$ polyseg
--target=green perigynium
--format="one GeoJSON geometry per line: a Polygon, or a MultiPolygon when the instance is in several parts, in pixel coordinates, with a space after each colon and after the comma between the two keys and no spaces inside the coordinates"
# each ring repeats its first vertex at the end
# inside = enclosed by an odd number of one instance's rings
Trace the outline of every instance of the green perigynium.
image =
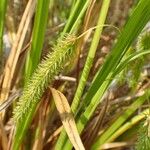
{"type": "MultiPolygon", "coordinates": [[[[125,82],[127,80],[129,85],[132,89],[132,91],[135,91],[138,85],[138,83],[141,78],[141,74],[143,67],[146,61],[147,62],[149,59],[149,55],[145,56],[142,56],[137,59],[127,66],[120,74],[120,79],[118,80],[125,82]],[[124,77],[128,76],[127,77],[127,78],[124,77]]],[[[136,51],[145,51],[150,50],[150,32],[145,32],[145,31],[143,32],[138,36],[136,45],[136,49],[130,48],[127,54],[125,55],[130,55],[130,54],[135,52],[136,51]]]]}
{"type": "Polygon", "coordinates": [[[150,30],[149,32],[145,32],[139,36],[137,44],[137,49],[140,50],[146,50],[150,49],[150,30]]]}
{"type": "Polygon", "coordinates": [[[56,45],[53,46],[53,52],[49,53],[45,59],[38,65],[38,67],[29,80],[24,88],[22,96],[21,96],[13,113],[14,113],[14,120],[17,124],[26,114],[26,113],[30,112],[33,107],[32,106],[39,102],[41,98],[43,93],[50,83],[54,78],[63,68],[66,63],[67,62],[68,62],[71,57],[73,53],[72,48],[74,44],[76,39],[74,35],[65,35],[65,36],[59,39],[58,40],[56,44],[56,45]]]}
{"type": "Polygon", "coordinates": [[[145,121],[146,122],[142,124],[140,130],[139,131],[138,140],[136,146],[136,150],[150,150],[150,132],[149,134],[150,130],[149,127],[150,129],[150,118],[146,118],[148,119],[145,121]]]}

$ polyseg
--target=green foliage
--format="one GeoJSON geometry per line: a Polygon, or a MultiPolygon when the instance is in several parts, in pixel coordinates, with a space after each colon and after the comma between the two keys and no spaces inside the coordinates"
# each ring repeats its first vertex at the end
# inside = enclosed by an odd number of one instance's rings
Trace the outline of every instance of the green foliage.
{"type": "Polygon", "coordinates": [[[107,88],[110,83],[110,79],[111,79],[115,78],[112,76],[113,72],[118,65],[121,61],[123,57],[131,45],[137,37],[144,27],[149,20],[150,18],[150,11],[148,7],[149,3],[150,5],[150,0],[149,1],[145,0],[141,0],[133,12],[121,33],[120,37],[119,37],[117,42],[114,46],[111,52],[107,58],[106,59],[104,64],[100,70],[99,68],[99,70],[93,81],[91,86],[87,93],[85,98],[84,99],[85,103],[88,103],[91,99],[91,104],[95,106],[97,105],[96,101],[98,102],[101,97],[100,95],[103,93],[102,91],[104,84],[107,84],[107,88]],[[94,104],[94,100],[96,97],[96,99],[94,104]],[[144,18],[142,17],[145,16],[144,18]],[[143,20],[142,22],[140,21],[143,20]],[[101,88],[102,85],[102,90],[101,88]],[[92,101],[93,99],[93,103],[92,101]]]}
{"type": "Polygon", "coordinates": [[[72,47],[74,44],[76,38],[74,36],[70,35],[66,35],[66,36],[60,39],[58,39],[57,44],[53,46],[53,52],[48,54],[46,58],[41,62],[31,78],[28,81],[25,87],[22,95],[14,111],[14,119],[16,123],[16,130],[15,137],[13,145],[13,150],[16,150],[20,144],[26,131],[29,124],[32,120],[34,113],[36,110],[37,105],[41,98],[43,93],[50,83],[54,78],[63,68],[63,67],[67,61],[68,62],[72,55],[73,51],[72,52],[72,47]]]}
{"type": "MultiPolygon", "coordinates": [[[[24,91],[22,96],[19,101],[14,112],[14,118],[16,122],[16,130],[13,145],[13,150],[17,150],[22,141],[24,137],[28,127],[31,122],[36,109],[38,103],[45,89],[51,82],[55,75],[56,75],[62,70],[64,65],[72,58],[73,52],[72,54],[73,50],[72,47],[76,39],[72,34],[77,31],[77,27],[79,24],[85,12],[89,2],[89,0],[85,1],[87,0],[82,1],[78,0],[74,5],[76,5],[72,9],[71,13],[63,31],[63,32],[58,39],[58,40],[57,44],[53,47],[53,53],[48,54],[47,58],[40,64],[33,74],[33,76],[29,79],[25,85],[24,91]],[[67,34],[65,33],[69,33],[69,35],[67,34]]],[[[38,38],[39,40],[40,36],[40,34],[38,38]]],[[[34,58],[33,54],[32,57],[34,58]]]]}
{"type": "Polygon", "coordinates": [[[7,4],[7,0],[1,0],[0,3],[0,60],[3,52],[3,36],[4,28],[5,16],[7,4]]]}
{"type": "MultiPolygon", "coordinates": [[[[97,23],[97,26],[99,26],[95,31],[93,39],[91,43],[91,44],[86,61],[82,74],[80,78],[79,84],[77,89],[71,106],[72,112],[76,115],[77,110],[80,102],[81,97],[83,93],[84,87],[85,89],[86,82],[88,78],[90,71],[90,70],[92,66],[95,55],[99,42],[106,18],[110,2],[111,1],[107,0],[103,2],[102,8],[99,14],[99,19],[97,23]]],[[[58,149],[62,149],[63,144],[64,145],[63,141],[65,137],[66,134],[64,130],[63,130],[56,144],[55,149],[60,150],[58,149]]]]}
{"type": "Polygon", "coordinates": [[[77,0],[74,5],[74,3],[73,2],[74,7],[72,9],[66,24],[62,33],[62,36],[67,33],[70,33],[71,34],[76,32],[78,28],[78,26],[81,22],[81,19],[85,13],[86,10],[88,6],[90,0],[84,0],[80,1],[82,0],[77,0]]]}
{"type": "Polygon", "coordinates": [[[97,138],[96,142],[93,144],[92,149],[95,150],[99,148],[99,147],[105,143],[109,142],[114,135],[115,137],[114,133],[115,135],[116,133],[124,122],[128,120],[127,119],[138,109],[136,108],[139,108],[147,99],[146,100],[147,96],[150,96],[150,91],[147,91],[144,95],[133,102],[128,109],[127,109],[114,121],[110,127],[105,130],[103,134],[98,137],[100,138],[97,138]]]}
{"type": "MultiPolygon", "coordinates": [[[[38,0],[33,31],[31,47],[26,63],[26,78],[27,78],[22,96],[20,98],[14,111],[14,119],[16,127],[12,149],[14,150],[18,150],[21,143],[34,116],[38,105],[45,90],[52,82],[55,76],[59,74],[63,70],[65,65],[73,58],[74,51],[73,47],[77,39],[74,35],[82,25],[81,26],[82,19],[91,0],[69,0],[68,3],[72,2],[72,8],[65,10],[63,6],[67,6],[66,1],[56,0],[58,1],[50,0],[38,0]],[[41,55],[47,23],[49,8],[51,8],[50,12],[55,6],[56,11],[56,15],[61,14],[56,18],[58,22],[67,19],[67,21],[62,33],[58,33],[58,41],[53,47],[53,52],[49,53],[42,62],[38,65],[41,55]],[[70,13],[68,19],[66,18],[70,10],[70,13]],[[59,6],[59,2],[64,4],[59,6]]],[[[99,42],[106,18],[109,6],[110,0],[103,0],[96,29],[93,37],[83,72],[80,79],[78,88],[72,104],[72,110],[75,116],[79,133],[81,133],[90,119],[98,105],[102,102],[104,94],[110,85],[113,79],[115,79],[120,72],[125,69],[127,65],[133,66],[129,70],[133,70],[132,74],[133,82],[132,86],[136,87],[138,81],[140,77],[141,70],[144,61],[143,56],[150,53],[150,45],[149,43],[150,37],[149,33],[139,36],[144,27],[150,19],[150,0],[140,0],[137,4],[121,33],[117,41],[107,57],[106,58],[104,63],[98,71],[90,85],[90,87],[84,94],[84,89],[87,82],[88,78],[99,42]],[[136,52],[128,50],[131,48],[132,44],[138,37],[138,44],[136,52]],[[83,99],[83,104],[82,106],[81,99],[83,99]]],[[[98,137],[91,149],[98,149],[101,145],[114,139],[120,135],[125,130],[134,124],[127,122],[129,118],[146,100],[144,95],[133,102],[129,108],[107,129],[106,129],[102,135],[98,137]]],[[[64,130],[63,130],[56,144],[55,150],[71,150],[72,146],[64,130]]],[[[143,139],[143,134],[139,136],[139,141],[143,143],[149,140],[146,136],[143,139]]],[[[148,135],[148,126],[144,126],[144,131],[141,131],[146,135],[148,135]]],[[[136,118],[138,121],[142,118],[136,118]]],[[[53,22],[51,19],[49,22],[53,22]]],[[[38,127],[35,129],[38,131],[38,127]]],[[[128,73],[128,68],[126,73],[128,73]]]]}
{"type": "MultiPolygon", "coordinates": [[[[117,75],[113,73],[117,67],[120,63],[123,57],[131,45],[140,33],[149,20],[150,18],[150,11],[149,7],[150,3],[150,0],[141,0],[136,7],[133,12],[121,33],[119,38],[108,57],[106,58],[105,62],[101,68],[96,75],[90,87],[83,100],[85,108],[81,107],[81,110],[85,112],[77,116],[78,120],[77,121],[77,125],[79,132],[80,133],[81,133],[86,125],[90,118],[93,114],[97,106],[100,104],[102,97],[109,86],[112,80],[117,75]]],[[[72,147],[69,141],[65,135],[65,140],[64,140],[60,142],[64,143],[63,149],[67,149],[68,150],[72,147]]]]}
{"type": "MultiPolygon", "coordinates": [[[[117,129],[117,125],[114,123],[120,123],[119,118],[105,131],[97,140],[93,146],[94,147],[95,145],[95,148],[97,143],[98,148],[101,145],[100,142],[103,142],[103,144],[111,141],[115,139],[121,133],[128,129],[129,127],[131,128],[136,121],[140,121],[142,116],[138,115],[140,116],[137,115],[133,120],[126,123],[124,125],[117,129]],[[116,128],[116,130],[110,137],[110,135],[113,130],[113,128],[116,128]],[[104,143],[103,140],[104,136],[106,139],[106,137],[108,138],[104,143]],[[98,143],[99,140],[99,145],[98,143]]],[[[150,48],[150,47],[146,46],[147,43],[146,42],[142,42],[144,43],[142,49],[140,46],[140,50],[130,55],[125,59],[121,63],[117,68],[118,68],[116,74],[120,72],[119,71],[124,69],[124,68],[128,63],[128,66],[135,63],[135,62],[140,60],[140,58],[144,58],[144,55],[150,53],[150,51],[145,48],[150,48]]],[[[137,145],[137,149],[140,150],[149,149],[149,146],[150,144],[148,144],[149,140],[148,133],[149,127],[148,125],[149,123],[147,119],[147,126],[141,126],[141,128],[139,132],[139,139],[137,145]],[[144,145],[145,143],[145,147],[144,145]]],[[[140,98],[138,99],[144,100],[143,103],[148,98],[150,94],[149,91],[145,91],[147,92],[140,98]]],[[[141,36],[140,37],[141,43],[144,36],[145,41],[146,40],[150,37],[145,38],[145,35],[141,36]]],[[[133,106],[132,108],[132,112],[135,108],[139,108],[135,106],[133,106]]],[[[130,117],[127,115],[126,117],[123,117],[125,120],[127,116],[130,117]]],[[[142,64],[141,68],[143,66],[143,62],[142,64]]],[[[139,107],[141,105],[140,103],[139,107]]],[[[136,66],[139,67],[141,66],[136,66]]],[[[120,116],[122,117],[122,115],[120,116]]],[[[140,45],[140,42],[139,43],[140,45]]],[[[128,109],[129,111],[129,108],[128,109]]]]}
{"type": "Polygon", "coordinates": [[[124,140],[129,140],[129,138],[131,138],[135,135],[137,134],[137,129],[139,129],[139,122],[143,120],[146,116],[144,115],[147,113],[149,113],[149,109],[145,109],[145,110],[138,114],[134,116],[130,119],[127,120],[124,124],[119,127],[121,128],[119,128],[108,138],[107,142],[109,142],[117,140],[121,141],[124,140]]]}
{"type": "Polygon", "coordinates": [[[25,76],[26,80],[28,80],[30,76],[31,76],[38,64],[40,60],[41,56],[42,49],[43,45],[45,32],[46,28],[48,15],[49,9],[49,2],[50,4],[51,0],[38,0],[37,2],[37,6],[35,18],[33,30],[32,41],[30,50],[28,51],[27,60],[26,58],[25,72],[25,76]]]}

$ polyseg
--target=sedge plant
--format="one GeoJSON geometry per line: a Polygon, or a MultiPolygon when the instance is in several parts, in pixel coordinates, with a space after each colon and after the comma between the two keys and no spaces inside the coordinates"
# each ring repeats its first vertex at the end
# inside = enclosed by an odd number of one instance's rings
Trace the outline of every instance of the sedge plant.
{"type": "MultiPolygon", "coordinates": [[[[14,111],[15,131],[12,147],[13,150],[18,150],[23,140],[29,126],[33,118],[37,108],[39,102],[43,94],[46,89],[52,82],[55,76],[59,74],[63,69],[65,65],[72,57],[74,53],[74,44],[79,37],[75,36],[78,31],[80,24],[88,6],[90,0],[74,0],[69,17],[63,30],[59,35],[57,42],[53,46],[53,51],[48,53],[47,57],[38,65],[41,55],[41,51],[43,46],[44,40],[44,35],[46,30],[46,26],[48,15],[48,6],[51,1],[41,1],[39,0],[35,20],[33,33],[31,47],[26,64],[26,68],[27,78],[23,92],[22,96],[20,98],[14,111]],[[43,19],[42,16],[46,7],[46,14],[43,19]],[[35,53],[36,55],[36,59],[35,63],[33,63],[35,53]],[[44,22],[41,22],[42,18],[44,22]]],[[[100,11],[96,29],[91,44],[83,72],[80,79],[77,90],[74,97],[71,108],[74,114],[75,114],[76,124],[78,128],[78,132],[81,134],[84,129],[89,121],[98,105],[102,102],[102,98],[104,94],[110,85],[112,81],[125,67],[128,64],[132,61],[142,56],[150,53],[150,50],[137,52],[131,55],[124,60],[123,58],[128,50],[132,44],[136,39],[150,19],[150,0],[140,0],[137,4],[123,29],[120,34],[117,41],[112,49],[110,53],[106,58],[105,62],[96,74],[87,92],[85,94],[84,91],[85,85],[88,79],[89,73],[92,66],[95,55],[107,15],[110,2],[110,0],[103,0],[102,6],[100,11]],[[81,106],[78,108],[79,104],[81,106]]],[[[143,104],[145,100],[144,98],[140,98],[135,101],[131,106],[124,114],[129,116],[124,117],[121,116],[115,125],[117,124],[117,129],[112,125],[109,130],[111,130],[111,135],[126,121],[128,117],[135,112],[137,108],[143,104]]],[[[56,150],[68,150],[72,148],[72,146],[64,130],[63,130],[59,137],[55,147],[56,150]]],[[[102,141],[100,136],[91,149],[98,149],[101,145],[98,140],[102,141]]],[[[108,140],[108,136],[107,133],[105,139],[102,144],[108,140]]]]}

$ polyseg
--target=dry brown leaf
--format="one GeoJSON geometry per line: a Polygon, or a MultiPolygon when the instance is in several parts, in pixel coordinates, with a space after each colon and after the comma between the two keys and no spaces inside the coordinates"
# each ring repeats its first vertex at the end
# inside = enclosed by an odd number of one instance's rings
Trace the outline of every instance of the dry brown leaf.
{"type": "Polygon", "coordinates": [[[6,132],[4,128],[4,126],[2,122],[0,120],[0,139],[2,143],[1,142],[3,150],[7,150],[8,140],[6,132]]]}
{"type": "Polygon", "coordinates": [[[131,142],[114,142],[112,143],[107,143],[102,146],[101,149],[109,149],[116,148],[114,149],[119,148],[129,146],[134,144],[131,142]]]}
{"type": "Polygon", "coordinates": [[[65,96],[59,91],[53,88],[50,88],[52,93],[53,98],[60,116],[62,122],[65,129],[70,140],[72,144],[76,150],[85,150],[85,149],[80,138],[75,122],[73,115],[71,111],[71,109],[65,96]]]}
{"type": "Polygon", "coordinates": [[[47,141],[47,143],[50,143],[53,139],[59,135],[63,128],[63,126],[61,126],[55,131],[54,132],[49,138],[47,141]]]}
{"type": "Polygon", "coordinates": [[[10,89],[12,81],[16,67],[19,56],[21,52],[24,41],[29,24],[34,13],[36,2],[36,0],[29,0],[25,10],[21,21],[19,27],[15,41],[13,45],[10,53],[5,66],[4,75],[2,86],[1,94],[0,96],[0,100],[1,102],[8,98],[8,96],[10,89]]]}

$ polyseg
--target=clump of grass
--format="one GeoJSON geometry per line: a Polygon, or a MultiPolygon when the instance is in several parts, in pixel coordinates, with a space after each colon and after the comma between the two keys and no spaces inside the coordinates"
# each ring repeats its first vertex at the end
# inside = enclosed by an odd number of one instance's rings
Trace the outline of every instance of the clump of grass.
{"type": "MultiPolygon", "coordinates": [[[[99,104],[103,101],[102,97],[103,97],[111,82],[115,77],[117,75],[116,71],[118,68],[123,57],[131,45],[133,43],[149,20],[149,16],[150,12],[148,8],[148,6],[150,3],[150,1],[149,1],[144,0],[140,1],[136,7],[133,12],[121,33],[116,44],[114,46],[111,52],[100,69],[98,71],[94,78],[90,87],[85,95],[85,98],[83,95],[83,99],[84,107],[83,104],[79,111],[83,111],[76,117],[77,119],[77,125],[79,133],[81,133],[85,127],[91,117],[99,104]],[[144,20],[138,24],[141,19],[144,20]],[[143,16],[147,16],[148,17],[143,17],[143,16]],[[144,14],[147,13],[146,15],[144,14]]],[[[57,150],[59,146],[59,150],[64,149],[71,150],[72,146],[66,135],[62,133],[59,138],[57,142],[58,147],[56,148],[57,150]]],[[[100,143],[98,143],[91,149],[99,149],[101,143],[101,139],[100,138],[100,143]]]]}
{"type": "MultiPolygon", "coordinates": [[[[109,26],[104,24],[107,16],[110,0],[103,0],[99,2],[95,0],[71,0],[65,2],[50,0],[46,1],[38,0],[33,30],[29,31],[32,35],[31,48],[27,51],[30,53],[26,59],[25,75],[26,79],[24,82],[25,86],[23,93],[18,102],[14,111],[15,131],[12,141],[11,149],[18,150],[21,144],[23,149],[47,149],[49,144],[53,150],[54,145],[56,150],[72,150],[72,144],[69,140],[64,129],[59,137],[57,141],[53,140],[53,128],[57,130],[57,126],[52,127],[49,132],[49,126],[53,124],[56,118],[51,117],[54,113],[54,104],[52,100],[49,105],[46,100],[41,103],[39,109],[37,106],[40,101],[42,96],[48,98],[48,93],[44,93],[45,89],[51,84],[55,76],[64,70],[66,75],[66,66],[69,72],[70,72],[73,67],[67,66],[70,62],[70,58],[74,62],[78,59],[77,74],[81,74],[76,93],[72,92],[74,88],[66,94],[74,96],[71,107],[78,130],[78,134],[81,134],[83,130],[86,131],[92,122],[92,116],[95,117],[96,110],[101,104],[104,99],[106,93],[109,88],[112,81],[116,79],[117,75],[126,68],[127,70],[125,81],[129,80],[134,81],[133,87],[136,93],[137,92],[138,84],[143,66],[146,61],[143,56],[150,53],[150,43],[147,48],[144,43],[149,43],[150,39],[144,38],[142,33],[139,39],[138,37],[144,27],[150,19],[150,10],[148,6],[150,5],[150,0],[140,0],[125,26],[121,31],[117,42],[113,44],[114,46],[106,58],[102,55],[103,51],[97,51],[104,60],[104,62],[98,70],[95,76],[89,73],[94,69],[95,71],[96,65],[93,63],[98,60],[95,56],[96,50],[101,49],[100,40],[103,27],[109,26]],[[42,46],[44,51],[48,49],[47,36],[53,38],[52,34],[57,35],[58,41],[52,46],[54,51],[48,54],[37,68],[42,52],[42,46]],[[79,55],[78,53],[80,50],[75,50],[73,46],[78,39],[79,41],[79,49],[85,49],[84,54],[86,54],[89,46],[91,44],[86,58],[83,54],[79,55]],[[58,6],[68,5],[68,3],[72,3],[72,7],[68,19],[62,18],[62,15],[67,17],[69,9],[63,11],[63,10],[57,7],[58,6]],[[136,39],[139,45],[131,53],[127,54],[132,45],[132,44],[136,39]],[[60,24],[62,20],[66,22],[64,29],[60,32],[59,27],[55,28],[55,26],[60,24]],[[83,39],[81,37],[93,29],[96,29],[93,36],[84,36],[83,39]],[[33,118],[34,120],[29,136],[27,130],[33,118]],[[99,18],[96,26],[92,27],[96,22],[97,14],[99,14],[99,18]],[[127,76],[128,72],[132,70],[133,71],[130,77],[127,76]],[[89,83],[88,78],[93,81],[87,87],[87,83],[89,83]],[[82,34],[78,37],[74,36],[75,32],[77,34],[82,34]],[[88,20],[88,14],[91,14],[91,19],[88,20]],[[40,112],[34,117],[36,111],[36,110],[40,112]],[[46,28],[47,24],[53,28],[46,28]],[[49,14],[53,15],[48,19],[49,14]],[[80,32],[83,28],[84,33],[80,32]],[[25,137],[24,145],[22,142],[25,137]],[[80,62],[80,56],[83,56],[80,62]],[[81,70],[83,65],[84,67],[83,71],[81,70]],[[90,6],[92,2],[94,6],[90,6]],[[88,91],[84,89],[88,87],[88,91]],[[44,36],[47,39],[44,41],[44,36]],[[125,67],[129,65],[129,68],[125,67]],[[85,16],[86,9],[87,11],[85,16]]],[[[133,126],[133,122],[128,120],[138,108],[142,106],[147,99],[145,95],[136,100],[125,110],[115,122],[111,122],[110,126],[105,130],[103,130],[103,124],[100,129],[98,121],[87,135],[93,138],[88,139],[89,143],[87,145],[83,138],[84,145],[89,149],[99,149],[105,143],[114,141],[116,138],[118,141],[120,135],[127,130],[133,126]],[[94,131],[104,131],[99,137],[99,132],[93,136],[90,134],[94,131]]],[[[148,144],[150,135],[149,120],[146,120],[142,125],[141,135],[139,135],[139,143],[137,143],[138,150],[141,149],[149,149],[148,144]],[[145,143],[144,147],[139,147],[145,143]],[[142,144],[138,146],[141,142],[142,144]]],[[[65,86],[67,81],[65,83],[58,81],[53,85],[60,85],[62,90],[66,90],[65,86]]],[[[16,84],[13,84],[12,89],[16,88],[16,84]]],[[[108,42],[107,48],[112,45],[108,42]]],[[[138,118],[138,122],[144,118],[138,118]]],[[[133,119],[134,125],[137,119],[133,119]]],[[[119,114],[114,113],[112,117],[119,114]]],[[[106,117],[101,115],[100,119],[106,117]]],[[[102,44],[106,45],[101,39],[102,44]]],[[[122,103],[117,106],[123,106],[122,103]]],[[[112,114],[110,109],[108,113],[112,114]]],[[[119,112],[118,108],[115,112],[119,112]]],[[[111,40],[110,32],[109,35],[111,40]]],[[[24,53],[20,56],[22,57],[24,53]]],[[[17,66],[16,69],[18,71],[17,66]]]]}

